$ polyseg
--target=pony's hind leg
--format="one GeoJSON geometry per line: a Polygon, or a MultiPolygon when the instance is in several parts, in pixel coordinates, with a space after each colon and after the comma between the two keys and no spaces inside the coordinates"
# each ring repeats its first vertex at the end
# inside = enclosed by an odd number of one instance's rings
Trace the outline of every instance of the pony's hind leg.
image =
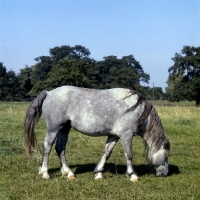
{"type": "Polygon", "coordinates": [[[103,178],[102,173],[102,172],[104,168],[105,162],[107,161],[111,154],[114,147],[118,141],[120,139],[117,137],[111,136],[110,135],[107,139],[105,147],[100,161],[97,165],[94,171],[94,175],[96,180],[99,179],[103,178]]]}
{"type": "Polygon", "coordinates": [[[44,142],[43,149],[43,160],[42,165],[39,169],[39,174],[43,175],[42,176],[42,178],[47,179],[49,178],[48,169],[48,160],[49,154],[51,150],[51,149],[56,137],[56,132],[47,132],[44,142]]]}
{"type": "Polygon", "coordinates": [[[69,166],[66,159],[65,152],[66,146],[68,139],[68,134],[70,129],[71,128],[66,126],[62,128],[59,132],[57,136],[55,149],[56,149],[57,154],[60,160],[61,166],[61,172],[63,177],[68,177],[66,178],[71,179],[75,178],[75,176],[74,174],[69,167],[69,166]]]}

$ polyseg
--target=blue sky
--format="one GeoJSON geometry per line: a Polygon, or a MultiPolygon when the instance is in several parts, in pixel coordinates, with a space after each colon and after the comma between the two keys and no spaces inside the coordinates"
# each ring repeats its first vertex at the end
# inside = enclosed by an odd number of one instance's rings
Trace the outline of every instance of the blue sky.
{"type": "Polygon", "coordinates": [[[114,55],[121,59],[122,56],[133,55],[138,62],[139,61],[146,73],[150,74],[150,79],[149,86],[155,85],[164,88],[168,85],[166,83],[168,76],[168,68],[174,64],[171,59],[176,53],[180,53],[184,45],[195,46],[200,46],[200,0],[107,0],[8,0],[0,0],[0,60],[8,70],[12,69],[17,73],[26,65],[30,66],[36,63],[34,58],[44,55],[49,55],[49,49],[56,46],[67,45],[73,46],[78,45],[84,46],[90,50],[92,58],[96,60],[102,60],[104,56],[114,55]]]}

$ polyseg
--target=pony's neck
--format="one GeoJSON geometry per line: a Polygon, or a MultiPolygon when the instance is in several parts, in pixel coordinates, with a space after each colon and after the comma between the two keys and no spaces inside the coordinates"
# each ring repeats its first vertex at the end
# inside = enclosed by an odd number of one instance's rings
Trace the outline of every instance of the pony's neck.
{"type": "Polygon", "coordinates": [[[141,135],[148,149],[148,161],[151,162],[151,159],[154,154],[159,150],[163,148],[163,143],[166,139],[166,138],[162,124],[160,119],[155,109],[153,107],[148,117],[143,124],[143,135],[141,135]]]}

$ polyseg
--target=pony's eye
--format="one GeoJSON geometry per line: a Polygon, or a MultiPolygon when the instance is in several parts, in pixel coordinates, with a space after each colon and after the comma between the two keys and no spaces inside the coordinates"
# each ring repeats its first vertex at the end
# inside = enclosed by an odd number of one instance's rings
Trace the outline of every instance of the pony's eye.
{"type": "Polygon", "coordinates": [[[170,149],[170,143],[168,142],[164,144],[164,149],[170,149]]]}

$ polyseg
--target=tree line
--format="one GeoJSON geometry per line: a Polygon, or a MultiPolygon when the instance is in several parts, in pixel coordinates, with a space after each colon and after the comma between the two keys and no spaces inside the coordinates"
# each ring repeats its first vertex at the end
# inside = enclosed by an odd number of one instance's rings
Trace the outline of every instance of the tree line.
{"type": "Polygon", "coordinates": [[[147,99],[169,99],[170,101],[191,100],[196,100],[196,105],[200,100],[198,100],[200,93],[200,71],[199,62],[200,64],[199,51],[200,47],[196,47],[185,46],[182,51],[182,54],[176,53],[172,60],[174,61],[174,65],[169,68],[169,76],[167,82],[168,86],[166,89],[166,93],[163,92],[161,87],[153,87],[153,88],[142,86],[149,83],[150,75],[145,73],[139,61],[136,60],[133,55],[124,56],[121,58],[112,55],[103,58],[101,61],[97,61],[90,57],[90,50],[80,45],[73,46],[63,45],[63,46],[51,48],[49,51],[50,56],[40,56],[35,58],[36,64],[32,66],[26,66],[16,75],[14,71],[7,71],[5,66],[0,61],[0,100],[19,100],[36,96],[40,92],[43,90],[50,90],[63,85],[72,85],[82,87],[101,89],[105,89],[117,87],[123,87],[136,90],[147,97],[147,99]]]}
{"type": "Polygon", "coordinates": [[[145,73],[139,62],[135,59],[133,55],[123,56],[122,58],[118,58],[115,56],[108,56],[103,58],[100,62],[90,58],[90,51],[83,46],[77,45],[73,47],[65,45],[64,46],[51,48],[49,52],[50,56],[42,56],[35,58],[36,64],[30,67],[26,65],[24,69],[20,69],[20,73],[16,75],[14,71],[6,71],[6,67],[0,62],[0,100],[10,100],[22,99],[35,96],[43,90],[50,90],[63,85],[72,85],[82,87],[101,89],[119,87],[123,87],[133,89],[143,93],[149,89],[141,86],[141,82],[148,84],[150,78],[149,74],[145,73]]]}
{"type": "Polygon", "coordinates": [[[174,63],[175,64],[168,69],[169,75],[167,82],[168,86],[166,89],[167,94],[170,101],[181,101],[183,100],[194,101],[196,102],[196,106],[200,106],[200,47],[186,46],[184,46],[180,53],[175,53],[175,55],[172,59],[174,63]]]}

